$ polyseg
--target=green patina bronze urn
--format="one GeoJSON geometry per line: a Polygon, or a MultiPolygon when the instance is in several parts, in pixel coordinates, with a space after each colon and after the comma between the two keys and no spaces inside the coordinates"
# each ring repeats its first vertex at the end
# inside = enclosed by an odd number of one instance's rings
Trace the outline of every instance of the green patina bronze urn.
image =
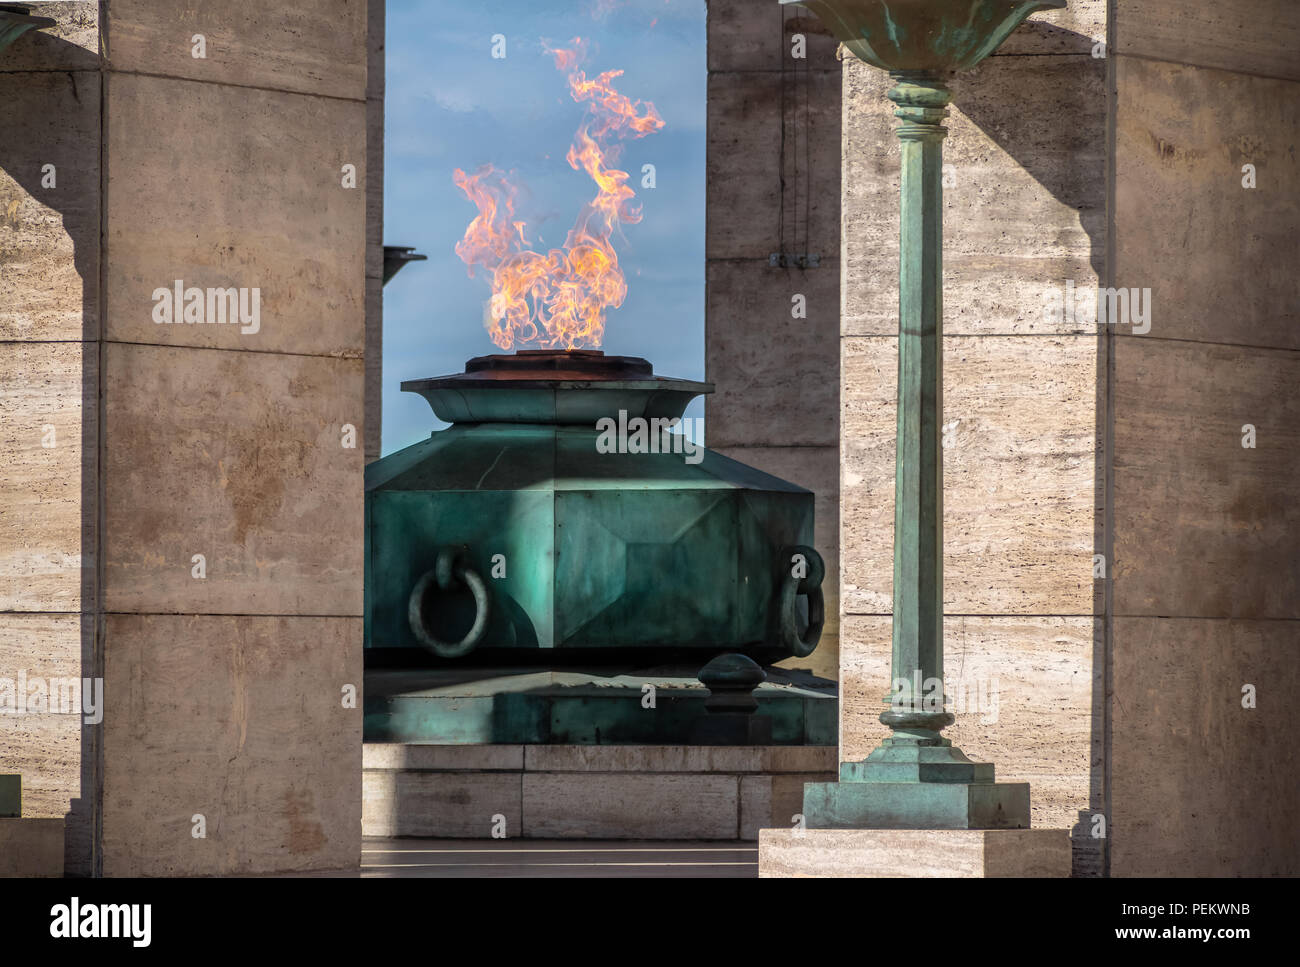
{"type": "Polygon", "coordinates": [[[609,660],[688,661],[697,666],[727,651],[767,663],[813,652],[823,627],[822,560],[813,548],[813,493],[697,445],[675,430],[688,402],[713,388],[708,384],[655,376],[647,360],[580,351],[530,351],[471,359],[462,374],[402,383],[402,389],[423,395],[439,418],[452,424],[426,440],[370,464],[366,469],[365,612],[367,648],[427,652],[434,663],[549,662],[564,657],[592,662],[609,660]]]}

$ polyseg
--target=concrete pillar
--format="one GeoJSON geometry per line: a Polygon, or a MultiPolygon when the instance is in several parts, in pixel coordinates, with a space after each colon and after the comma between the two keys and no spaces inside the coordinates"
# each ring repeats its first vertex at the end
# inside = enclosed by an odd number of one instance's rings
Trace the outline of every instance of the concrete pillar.
{"type": "Polygon", "coordinates": [[[385,58],[385,0],[368,0],[366,123],[366,204],[365,401],[364,454],[366,463],[378,459],[381,454],[383,375],[383,197],[385,58]]]}
{"type": "Polygon", "coordinates": [[[1300,872],[1300,785],[1293,762],[1291,700],[1300,690],[1300,517],[1294,496],[1300,475],[1300,337],[1295,242],[1300,226],[1300,165],[1294,147],[1300,123],[1300,10],[1284,0],[1233,3],[1119,0],[1115,5],[1111,65],[1114,90],[1113,286],[1151,289],[1150,331],[1108,325],[1113,363],[1110,419],[1113,522],[1113,605],[1111,743],[1112,876],[1294,875],[1300,872]]]}
{"type": "Polygon", "coordinates": [[[279,6],[244,1],[188,9],[156,0],[47,5],[60,24],[49,37],[31,39],[32,77],[0,72],[0,82],[27,137],[7,137],[0,161],[1,208],[23,221],[0,237],[6,261],[0,323],[18,339],[3,346],[6,402],[22,419],[5,422],[3,510],[10,520],[50,514],[46,527],[5,529],[0,588],[7,588],[5,662],[32,670],[46,655],[68,667],[59,673],[104,678],[103,725],[79,729],[70,715],[5,723],[0,757],[17,757],[37,807],[59,816],[80,799],[85,819],[69,824],[69,871],[113,875],[210,874],[348,866],[359,861],[361,711],[343,706],[343,688],[361,683],[361,550],[367,224],[367,12],[363,4],[324,0],[279,6]],[[258,325],[158,324],[156,292],[180,281],[190,287],[258,290],[258,325]],[[36,173],[47,158],[59,164],[57,190],[43,190],[36,173]],[[50,450],[34,435],[46,422],[67,430],[50,450]],[[39,751],[44,731],[60,736],[60,756],[39,751]],[[345,187],[347,165],[356,165],[356,188],[345,187]]]}
{"type": "Polygon", "coordinates": [[[838,360],[835,343],[839,314],[839,67],[834,40],[808,12],[737,0],[710,0],[708,7],[708,98],[706,251],[706,376],[718,389],[705,401],[709,447],[816,492],[816,546],[828,565],[824,585],[826,621],[820,645],[811,657],[784,662],[832,679],[838,676],[839,603],[838,462],[838,360]],[[817,255],[818,267],[771,264],[771,256],[817,255]]]}
{"type": "MultiPolygon", "coordinates": [[[[97,2],[45,4],[40,13],[58,20],[57,27],[23,36],[0,56],[0,97],[9,107],[0,146],[0,676],[16,689],[20,677],[31,683],[95,676],[95,644],[99,611],[96,560],[98,491],[99,347],[102,325],[100,283],[101,165],[100,152],[102,76],[100,69],[97,2]]],[[[96,733],[73,714],[32,712],[0,715],[0,772],[22,775],[24,818],[67,820],[64,862],[69,873],[90,873],[96,799],[96,733]]]]}

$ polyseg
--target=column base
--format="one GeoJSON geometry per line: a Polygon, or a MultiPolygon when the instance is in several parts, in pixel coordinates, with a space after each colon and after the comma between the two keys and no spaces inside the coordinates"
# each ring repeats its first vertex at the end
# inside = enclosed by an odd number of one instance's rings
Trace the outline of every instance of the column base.
{"type": "Polygon", "coordinates": [[[967,782],[895,782],[841,781],[833,783],[808,783],[804,790],[804,816],[807,829],[867,829],[871,828],[925,830],[938,829],[975,830],[998,829],[1028,829],[1030,825],[1030,795],[1028,783],[967,782]]]}
{"type": "Polygon", "coordinates": [[[1070,877],[1072,857],[1068,829],[955,830],[951,829],[764,829],[759,832],[759,876],[765,878],[790,877],[895,877],[1000,878],[1004,877],[1053,878],[1070,877]]]}

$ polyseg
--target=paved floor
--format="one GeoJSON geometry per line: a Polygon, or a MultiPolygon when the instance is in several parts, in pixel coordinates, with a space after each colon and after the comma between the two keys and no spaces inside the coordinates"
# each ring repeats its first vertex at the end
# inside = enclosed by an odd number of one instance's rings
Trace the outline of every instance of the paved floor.
{"type": "Polygon", "coordinates": [[[544,877],[565,878],[635,877],[752,878],[757,876],[757,844],[739,842],[670,842],[369,839],[363,841],[361,871],[341,871],[308,875],[401,878],[449,877],[454,878],[544,877]]]}

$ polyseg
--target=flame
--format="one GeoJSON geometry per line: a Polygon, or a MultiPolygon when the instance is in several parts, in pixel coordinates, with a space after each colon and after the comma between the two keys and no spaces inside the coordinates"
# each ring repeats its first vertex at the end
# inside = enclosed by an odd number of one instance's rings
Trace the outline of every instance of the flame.
{"type": "Polygon", "coordinates": [[[621,307],[628,289],[611,238],[619,225],[640,222],[641,210],[630,204],[636,193],[627,185],[629,174],[615,167],[622,139],[643,137],[665,126],[651,102],[633,101],[617,91],[611,83],[624,72],[612,69],[589,79],[577,66],[586,56],[586,44],[576,37],[567,49],[549,49],[558,70],[567,72],[571,97],[588,108],[565,158],[573,169],[584,171],[596,185],[596,195],[580,212],[562,247],[541,254],[528,248],[524,222],[514,217],[518,191],[507,174],[487,164],[471,176],[456,168],[452,179],[479,211],[455,249],[473,277],[478,266],[491,275],[492,291],[485,325],[494,344],[509,350],[517,343],[564,349],[599,347],[603,338],[606,309],[621,307]]]}

